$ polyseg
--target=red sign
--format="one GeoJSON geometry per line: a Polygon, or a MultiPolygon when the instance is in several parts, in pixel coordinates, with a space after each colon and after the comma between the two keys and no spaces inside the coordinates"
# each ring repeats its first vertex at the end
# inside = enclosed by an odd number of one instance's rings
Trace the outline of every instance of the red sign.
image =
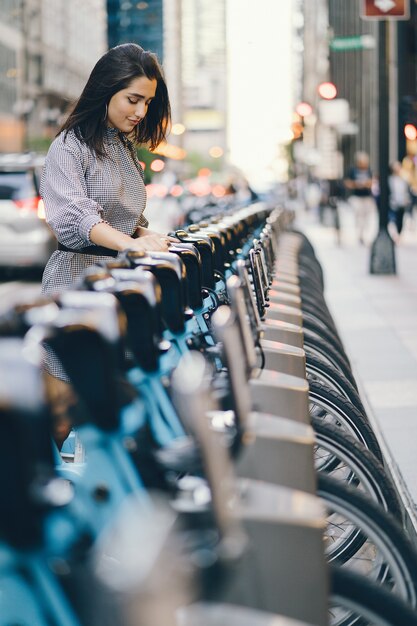
{"type": "Polygon", "coordinates": [[[410,16],[410,11],[409,0],[362,0],[362,6],[361,17],[365,19],[386,19],[407,20],[410,16]]]}

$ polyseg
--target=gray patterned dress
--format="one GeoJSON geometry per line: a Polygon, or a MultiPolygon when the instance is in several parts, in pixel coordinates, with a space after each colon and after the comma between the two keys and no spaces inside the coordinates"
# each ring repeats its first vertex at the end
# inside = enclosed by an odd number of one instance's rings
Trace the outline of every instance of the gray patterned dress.
{"type": "MultiPolygon", "coordinates": [[[[94,245],[89,237],[92,227],[103,221],[127,235],[132,235],[138,226],[147,227],[148,223],[143,214],[146,203],[146,190],[143,178],[143,172],[132,143],[115,128],[107,128],[105,138],[106,158],[98,159],[94,153],[70,131],[66,136],[62,133],[53,141],[47,154],[41,181],[40,191],[44,202],[47,222],[54,232],[58,241],[66,247],[74,250],[94,245]]],[[[51,296],[71,287],[83,270],[99,261],[113,258],[108,257],[56,250],[51,256],[45,268],[42,281],[42,294],[51,296]]],[[[64,381],[69,380],[59,361],[52,351],[46,347],[45,367],[49,373],[64,381]]]]}
{"type": "MultiPolygon", "coordinates": [[[[146,204],[146,192],[142,169],[131,142],[115,128],[107,128],[105,138],[106,158],[100,159],[70,130],[66,136],[62,133],[53,141],[48,152],[42,176],[40,190],[45,206],[46,219],[61,244],[72,250],[94,245],[89,238],[92,227],[101,222],[106,222],[118,230],[128,235],[132,235],[138,226],[147,227],[148,223],[142,214],[146,204]]],[[[53,295],[71,286],[85,268],[96,263],[100,259],[111,259],[106,257],[57,250],[52,255],[45,268],[42,281],[42,294],[53,295]]]]}

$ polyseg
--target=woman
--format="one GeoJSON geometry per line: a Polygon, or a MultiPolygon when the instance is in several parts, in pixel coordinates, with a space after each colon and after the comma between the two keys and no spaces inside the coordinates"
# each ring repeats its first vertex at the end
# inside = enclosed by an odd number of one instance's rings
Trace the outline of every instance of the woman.
{"type": "Polygon", "coordinates": [[[142,169],[136,155],[134,145],[139,142],[155,149],[165,138],[170,119],[170,108],[166,85],[156,56],[129,42],[111,49],[97,62],[77,103],[49,149],[41,182],[41,193],[45,206],[46,219],[58,239],[58,248],[47,263],[42,280],[42,293],[50,295],[70,286],[86,267],[97,262],[98,258],[107,259],[126,249],[155,250],[167,250],[168,238],[147,229],[148,223],[143,214],[146,202],[146,194],[142,169]]]}
{"type": "MultiPolygon", "coordinates": [[[[56,236],[58,245],[45,267],[42,282],[42,294],[53,295],[71,286],[84,269],[102,259],[110,259],[125,249],[167,251],[169,238],[148,229],[148,223],[143,214],[146,202],[146,192],[142,170],[135,151],[135,144],[141,143],[154,149],[165,139],[170,122],[170,104],[162,70],[155,55],[132,43],[118,45],[102,56],[94,67],[79,99],[51,145],[47,155],[41,182],[41,195],[44,200],[46,219],[56,236]]],[[[46,359],[47,392],[53,406],[59,401],[60,409],[54,412],[62,417],[62,400],[66,395],[72,404],[72,393],[65,381],[69,381],[58,361],[49,350],[46,359]]],[[[55,436],[59,446],[68,428],[64,428],[64,432],[55,436]]]]}

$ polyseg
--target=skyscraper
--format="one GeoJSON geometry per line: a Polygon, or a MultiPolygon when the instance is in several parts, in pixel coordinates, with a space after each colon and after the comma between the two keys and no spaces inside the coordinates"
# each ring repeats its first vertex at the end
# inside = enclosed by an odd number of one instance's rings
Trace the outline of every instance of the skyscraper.
{"type": "Polygon", "coordinates": [[[108,26],[108,44],[110,48],[122,43],[133,42],[141,45],[144,49],[153,51],[157,54],[159,59],[163,62],[163,0],[150,0],[146,1],[130,2],[126,0],[107,0],[108,26]]]}

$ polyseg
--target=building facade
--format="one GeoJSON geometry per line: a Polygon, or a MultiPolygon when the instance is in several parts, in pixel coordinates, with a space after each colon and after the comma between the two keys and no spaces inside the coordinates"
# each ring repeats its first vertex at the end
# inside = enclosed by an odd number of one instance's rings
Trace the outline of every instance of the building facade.
{"type": "Polygon", "coordinates": [[[12,151],[41,146],[43,141],[47,142],[54,134],[69,106],[79,95],[94,64],[107,48],[105,0],[89,0],[88,4],[80,0],[0,0],[0,83],[0,151],[12,151]]]}
{"type": "Polygon", "coordinates": [[[20,149],[23,142],[24,128],[18,109],[18,103],[21,98],[23,78],[22,73],[22,62],[23,40],[21,7],[19,0],[0,0],[0,151],[16,151],[20,149]]]}
{"type": "Polygon", "coordinates": [[[126,0],[107,0],[108,28],[108,47],[113,47],[119,44],[132,42],[140,45],[146,50],[150,50],[156,53],[159,59],[163,62],[164,58],[163,39],[163,0],[152,0],[137,2],[130,2],[126,0]]]}
{"type": "MultiPolygon", "coordinates": [[[[318,167],[316,171],[321,178],[340,178],[344,176],[351,165],[356,151],[365,151],[370,155],[372,168],[377,171],[378,161],[378,22],[361,19],[362,0],[319,0],[312,2],[304,1],[303,98],[312,105],[317,121],[315,125],[315,146],[318,151],[318,161],[327,161],[330,166],[336,157],[340,159],[340,164],[335,172],[328,176],[318,167]],[[324,102],[318,91],[319,85],[326,81],[332,82],[338,91],[334,104],[324,102]],[[332,108],[335,113],[339,105],[340,122],[337,118],[333,124],[325,119],[332,108]]],[[[395,152],[396,134],[395,102],[392,108],[392,132],[395,139],[392,145],[395,152]]],[[[392,84],[393,93],[397,88],[392,84]]]]}
{"type": "Polygon", "coordinates": [[[108,44],[112,46],[129,41],[137,42],[146,49],[156,52],[163,66],[171,101],[173,129],[168,141],[189,153],[197,153],[205,162],[215,161],[210,155],[210,151],[214,146],[224,153],[226,149],[226,105],[227,101],[226,86],[226,31],[225,0],[150,0],[146,2],[129,2],[122,0],[107,0],[108,24],[108,44]]]}
{"type": "Polygon", "coordinates": [[[218,147],[225,153],[226,147],[227,65],[226,42],[226,23],[225,0],[182,0],[182,78],[184,110],[184,124],[187,130],[184,140],[187,151],[198,152],[210,159],[209,155],[211,148],[218,147]]]}

